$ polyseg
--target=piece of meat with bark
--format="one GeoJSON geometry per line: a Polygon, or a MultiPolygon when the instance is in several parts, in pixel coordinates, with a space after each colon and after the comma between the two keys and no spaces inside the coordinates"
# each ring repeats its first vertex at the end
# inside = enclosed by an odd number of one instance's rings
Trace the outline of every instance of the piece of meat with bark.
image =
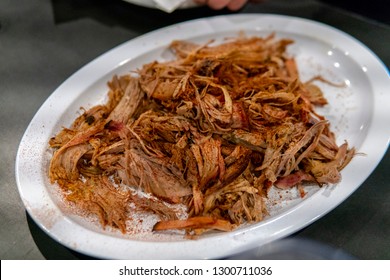
{"type": "Polygon", "coordinates": [[[265,210],[262,200],[258,191],[248,180],[241,175],[232,182],[212,192],[210,192],[205,196],[204,203],[204,209],[203,214],[213,214],[217,209],[221,216],[221,210],[227,213],[222,217],[229,219],[238,224],[244,220],[249,221],[259,221],[263,215],[263,211],[265,210]]]}
{"type": "Polygon", "coordinates": [[[225,171],[225,167],[221,153],[221,141],[211,138],[204,141],[198,145],[195,144],[191,146],[191,151],[192,151],[197,164],[197,167],[199,175],[199,187],[202,191],[210,182],[223,175],[225,171]]]}
{"type": "Polygon", "coordinates": [[[178,169],[169,164],[169,159],[164,159],[154,158],[144,153],[143,149],[137,148],[132,148],[125,152],[125,157],[121,164],[123,169],[119,175],[125,184],[142,188],[146,193],[150,193],[157,197],[169,202],[180,203],[182,198],[191,194],[191,189],[178,169]]]}
{"type": "Polygon", "coordinates": [[[264,150],[267,146],[264,136],[259,133],[255,132],[248,132],[244,130],[240,129],[236,129],[230,133],[225,133],[227,134],[222,135],[223,138],[232,142],[236,144],[241,145],[249,149],[256,151],[263,152],[264,150]]]}
{"type": "Polygon", "coordinates": [[[107,123],[113,121],[125,124],[132,118],[145,94],[141,90],[138,79],[132,78],[129,82],[121,99],[117,105],[110,114],[107,119],[107,123]]]}
{"type": "Polygon", "coordinates": [[[348,149],[348,145],[349,144],[345,143],[340,146],[338,151],[334,159],[330,161],[325,162],[317,160],[309,160],[307,166],[304,168],[313,175],[318,183],[323,184],[334,184],[338,183],[341,179],[341,175],[340,171],[346,166],[352,158],[355,153],[355,149],[348,149]]]}
{"type": "Polygon", "coordinates": [[[122,233],[126,233],[126,224],[128,207],[128,203],[130,199],[130,194],[128,190],[123,189],[119,189],[113,186],[108,177],[102,176],[104,177],[92,177],[88,179],[83,183],[79,180],[74,183],[67,184],[66,186],[71,193],[67,195],[68,201],[75,202],[84,210],[98,216],[100,221],[103,226],[112,226],[120,229],[122,233]]]}
{"type": "Polygon", "coordinates": [[[177,220],[161,221],[156,223],[153,228],[153,231],[169,230],[176,229],[184,229],[188,230],[199,229],[214,229],[222,231],[230,231],[235,227],[229,221],[225,220],[207,216],[199,216],[190,218],[186,220],[177,220]]]}

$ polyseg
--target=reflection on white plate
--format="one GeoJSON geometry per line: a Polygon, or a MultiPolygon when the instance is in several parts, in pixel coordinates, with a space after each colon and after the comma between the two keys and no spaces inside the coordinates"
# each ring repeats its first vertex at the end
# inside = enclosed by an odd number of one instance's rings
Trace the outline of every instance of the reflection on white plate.
{"type": "Polygon", "coordinates": [[[139,0],[122,0],[124,1],[133,4],[149,8],[161,9],[167,12],[171,12],[176,9],[184,9],[191,8],[195,7],[199,5],[192,0],[139,0]]]}
{"type": "Polygon", "coordinates": [[[175,25],[146,34],[116,47],[88,64],[65,81],[45,102],[34,117],[22,138],[16,159],[16,175],[19,192],[27,210],[36,223],[55,240],[72,249],[95,257],[114,259],[169,259],[222,258],[288,236],[313,222],[337,206],[358,188],[375,168],[387,150],[390,130],[387,122],[390,116],[387,106],[390,101],[386,92],[390,87],[390,80],[385,67],[373,53],[357,40],[338,30],[320,23],[298,18],[265,14],[259,15],[234,15],[200,19],[175,25]],[[279,37],[288,37],[296,41],[288,50],[296,58],[304,81],[315,75],[321,75],[334,82],[345,82],[348,86],[343,88],[321,85],[330,104],[321,111],[331,122],[332,128],[337,132],[337,142],[347,141],[365,155],[355,157],[342,173],[342,182],[334,187],[326,187],[312,192],[304,199],[275,207],[270,217],[259,223],[243,227],[232,232],[206,235],[196,240],[186,240],[169,235],[157,240],[141,240],[101,229],[93,223],[74,215],[62,205],[54,191],[56,187],[49,184],[46,176],[49,161],[48,140],[63,127],[71,124],[81,106],[88,108],[104,101],[107,90],[106,83],[115,74],[125,74],[153,60],[162,60],[170,58],[166,48],[172,40],[183,39],[206,43],[210,39],[221,39],[237,35],[241,30],[250,35],[266,36],[273,32],[279,37]]]}
{"type": "Polygon", "coordinates": [[[318,241],[302,238],[296,238],[298,237],[291,238],[287,237],[287,238],[274,241],[247,251],[228,257],[229,260],[352,260],[356,259],[354,256],[349,254],[338,248],[333,247],[318,241]]]}

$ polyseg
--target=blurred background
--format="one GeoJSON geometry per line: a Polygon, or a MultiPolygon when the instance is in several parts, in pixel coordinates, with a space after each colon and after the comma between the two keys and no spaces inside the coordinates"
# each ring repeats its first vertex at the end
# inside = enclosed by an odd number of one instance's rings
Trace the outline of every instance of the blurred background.
{"type": "MultiPolygon", "coordinates": [[[[14,172],[16,154],[20,140],[31,119],[49,95],[67,78],[87,63],[115,46],[153,30],[176,23],[196,18],[235,13],[272,13],[296,16],[310,19],[328,24],[348,33],[355,37],[376,53],[388,68],[390,64],[390,23],[389,0],[354,1],[330,0],[325,1],[307,0],[268,0],[260,4],[249,4],[239,11],[233,12],[226,9],[215,11],[206,7],[178,10],[168,14],[159,10],[142,7],[119,0],[21,0],[0,0],[0,184],[0,259],[86,259],[90,258],[67,248],[50,238],[26,213],[18,192],[14,172]]],[[[309,240],[310,244],[333,248],[344,256],[362,259],[390,259],[390,157],[388,152],[374,172],[355,193],[338,207],[314,223],[293,235],[294,241],[309,240]]],[[[251,257],[261,258],[252,251],[251,257]]]]}

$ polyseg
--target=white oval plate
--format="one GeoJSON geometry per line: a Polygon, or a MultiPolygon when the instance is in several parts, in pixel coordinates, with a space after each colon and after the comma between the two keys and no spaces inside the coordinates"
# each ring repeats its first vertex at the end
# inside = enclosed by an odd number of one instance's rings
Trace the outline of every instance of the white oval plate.
{"type": "Polygon", "coordinates": [[[29,214],[40,227],[55,240],[72,249],[94,257],[110,259],[203,259],[222,258],[287,236],[314,222],[340,204],[360,186],[375,168],[387,150],[390,132],[388,122],[390,115],[388,110],[390,81],[386,67],[368,48],[352,37],[338,30],[323,24],[299,18],[275,15],[245,15],[241,14],[200,19],[175,25],[152,32],[129,41],[111,50],[89,63],[69,78],[47,99],[32,120],[21,141],[16,160],[16,178],[21,197],[29,214]],[[345,82],[348,86],[341,89],[322,84],[330,105],[320,111],[330,120],[340,143],[346,140],[364,154],[355,157],[342,173],[342,181],[337,186],[321,188],[297,203],[281,204],[270,217],[259,223],[243,227],[232,232],[206,235],[196,240],[187,240],[174,237],[151,241],[142,241],[101,229],[92,223],[73,214],[63,206],[53,190],[57,188],[47,181],[47,173],[50,156],[48,141],[64,126],[69,126],[77,115],[81,106],[88,108],[104,101],[107,90],[106,83],[115,74],[124,74],[154,60],[162,60],[172,58],[166,47],[174,39],[184,39],[199,42],[236,36],[241,30],[250,35],[266,36],[273,32],[279,37],[288,37],[296,41],[288,50],[296,58],[304,81],[315,75],[321,75],[334,82],[345,82]]]}

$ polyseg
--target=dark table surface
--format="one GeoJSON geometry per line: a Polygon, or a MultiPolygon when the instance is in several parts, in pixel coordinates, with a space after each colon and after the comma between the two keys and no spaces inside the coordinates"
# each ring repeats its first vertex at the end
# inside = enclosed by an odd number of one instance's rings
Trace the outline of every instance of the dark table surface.
{"type": "MultiPolygon", "coordinates": [[[[156,10],[135,6],[120,0],[20,0],[17,4],[12,0],[0,0],[0,181],[0,259],[85,259],[89,257],[68,249],[52,239],[35,224],[25,210],[18,192],[15,177],[15,159],[19,143],[26,128],[34,115],[49,95],[69,76],[88,62],[110,49],[141,34],[166,26],[191,19],[232,13],[226,10],[213,11],[205,7],[176,11],[170,14],[156,10]]],[[[390,156],[388,151],[375,170],[356,192],[331,212],[292,236],[296,239],[305,238],[335,247],[359,259],[390,259],[390,156]]],[[[249,4],[237,13],[269,13],[289,15],[310,19],[328,24],[348,33],[362,42],[374,52],[386,65],[390,67],[390,13],[384,11],[389,5],[380,5],[384,1],[375,0],[370,4],[370,9],[353,6],[349,11],[347,5],[334,6],[335,0],[328,3],[311,0],[294,1],[284,0],[269,0],[262,4],[249,4]],[[377,4],[377,13],[371,4],[377,4]]]]}

